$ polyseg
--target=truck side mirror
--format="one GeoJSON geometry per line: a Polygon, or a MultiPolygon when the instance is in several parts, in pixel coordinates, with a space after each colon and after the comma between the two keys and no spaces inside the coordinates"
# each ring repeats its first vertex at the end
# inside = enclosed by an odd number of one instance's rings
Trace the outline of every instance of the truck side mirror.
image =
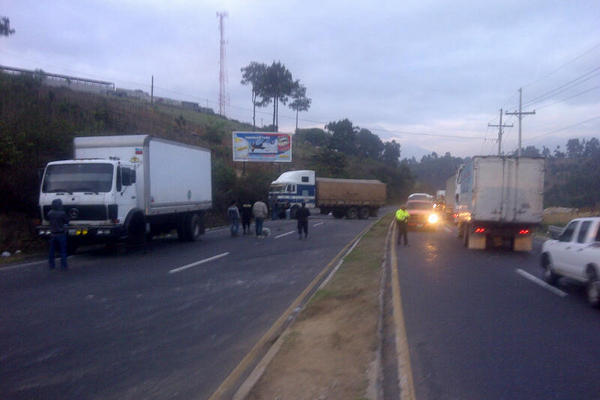
{"type": "Polygon", "coordinates": [[[118,165],[116,172],[116,190],[119,192],[121,192],[122,188],[122,168],[119,166],[118,165]]]}
{"type": "Polygon", "coordinates": [[[131,184],[136,183],[136,169],[130,169],[130,180],[131,184]]]}
{"type": "Polygon", "coordinates": [[[131,184],[131,169],[127,168],[123,168],[121,169],[122,177],[122,185],[125,186],[130,186],[131,184]]]}

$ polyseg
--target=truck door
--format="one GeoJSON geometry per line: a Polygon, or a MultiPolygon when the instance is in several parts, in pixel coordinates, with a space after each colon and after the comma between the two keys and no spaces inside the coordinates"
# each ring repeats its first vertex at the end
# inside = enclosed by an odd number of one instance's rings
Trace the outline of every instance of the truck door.
{"type": "Polygon", "coordinates": [[[136,175],[136,169],[126,166],[121,165],[117,167],[117,193],[116,201],[118,205],[118,217],[123,223],[131,209],[136,208],[137,204],[136,175]]]}
{"type": "Polygon", "coordinates": [[[587,253],[585,250],[590,244],[588,237],[592,224],[592,220],[583,220],[580,225],[579,230],[571,245],[571,249],[567,250],[566,256],[567,267],[570,272],[570,275],[574,278],[583,281],[586,279],[586,273],[585,269],[587,260],[585,258],[587,253]]]}
{"type": "Polygon", "coordinates": [[[568,267],[569,263],[569,256],[572,256],[572,252],[570,251],[573,245],[573,241],[580,221],[573,221],[568,224],[564,231],[560,235],[557,242],[553,245],[553,251],[551,252],[553,265],[556,270],[562,275],[571,276],[571,272],[568,267]]]}

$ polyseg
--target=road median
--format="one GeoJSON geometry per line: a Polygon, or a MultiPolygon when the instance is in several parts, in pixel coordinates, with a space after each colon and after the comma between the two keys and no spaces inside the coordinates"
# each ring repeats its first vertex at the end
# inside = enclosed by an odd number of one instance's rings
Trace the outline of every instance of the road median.
{"type": "Polygon", "coordinates": [[[377,222],[345,258],[337,271],[324,287],[318,290],[290,326],[255,370],[257,375],[249,388],[241,388],[236,398],[259,399],[298,399],[341,398],[348,399],[375,398],[373,387],[379,338],[378,333],[378,323],[380,311],[380,284],[383,271],[381,267],[385,256],[385,243],[391,216],[387,216],[377,222]]]}

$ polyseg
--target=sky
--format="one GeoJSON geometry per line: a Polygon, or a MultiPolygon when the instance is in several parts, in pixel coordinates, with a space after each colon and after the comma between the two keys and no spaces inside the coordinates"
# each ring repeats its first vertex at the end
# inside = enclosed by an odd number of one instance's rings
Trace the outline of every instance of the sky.
{"type": "MultiPolygon", "coordinates": [[[[537,111],[522,118],[522,144],[564,148],[567,138],[600,138],[600,4],[599,0],[470,1],[314,1],[254,0],[226,1],[82,0],[76,1],[4,0],[0,15],[9,17],[15,35],[0,38],[0,65],[30,69],[114,82],[117,87],[150,91],[150,80],[154,75],[155,95],[195,102],[218,110],[219,78],[219,29],[217,13],[226,11],[225,26],[228,117],[251,123],[252,109],[250,87],[241,85],[241,68],[253,61],[269,64],[280,60],[306,88],[312,104],[309,110],[300,114],[299,128],[322,127],[329,122],[347,118],[355,125],[372,131],[385,141],[396,140],[402,145],[402,157],[434,152],[462,156],[496,154],[498,129],[487,125],[499,123],[499,110],[518,111],[520,87],[523,94],[523,111],[537,111]]],[[[502,145],[504,153],[517,149],[518,119],[505,114],[502,123],[515,125],[505,129],[502,145]]],[[[294,132],[295,112],[280,105],[280,132],[294,132]]],[[[257,123],[270,123],[271,108],[258,109],[257,123]]]]}

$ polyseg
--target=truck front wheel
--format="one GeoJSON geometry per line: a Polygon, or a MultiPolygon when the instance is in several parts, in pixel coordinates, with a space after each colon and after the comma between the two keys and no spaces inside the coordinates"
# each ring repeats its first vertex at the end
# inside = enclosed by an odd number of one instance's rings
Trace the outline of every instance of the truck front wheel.
{"type": "Polygon", "coordinates": [[[142,214],[136,214],[131,217],[131,221],[129,223],[127,227],[127,241],[129,245],[139,245],[144,243],[146,234],[145,229],[145,222],[144,218],[142,214]]]}
{"type": "Polygon", "coordinates": [[[588,302],[592,307],[596,308],[600,307],[600,280],[596,272],[592,267],[588,267],[588,281],[586,287],[586,295],[588,302]]]}
{"type": "Polygon", "coordinates": [[[195,241],[199,240],[202,233],[201,219],[198,214],[193,214],[188,216],[187,231],[187,240],[191,241],[195,241]]]}

